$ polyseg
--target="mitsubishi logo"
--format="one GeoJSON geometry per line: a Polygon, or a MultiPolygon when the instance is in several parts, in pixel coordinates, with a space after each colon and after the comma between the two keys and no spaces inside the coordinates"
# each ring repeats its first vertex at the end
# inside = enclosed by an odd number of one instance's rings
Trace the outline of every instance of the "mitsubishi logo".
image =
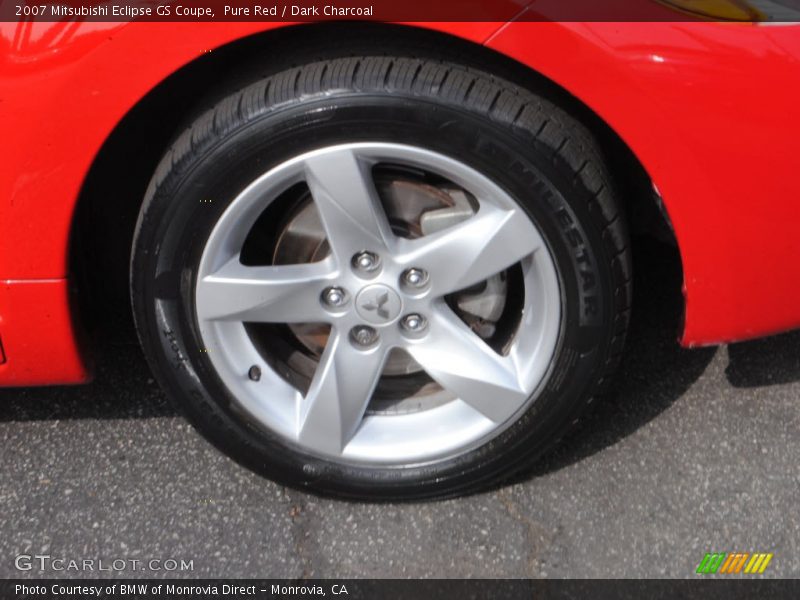
{"type": "Polygon", "coordinates": [[[377,296],[375,302],[371,302],[369,301],[363,304],[363,308],[369,311],[377,311],[378,316],[384,319],[389,319],[390,314],[385,306],[389,301],[389,292],[383,292],[377,296]]]}
{"type": "Polygon", "coordinates": [[[382,325],[393,321],[399,317],[402,307],[402,302],[398,293],[388,286],[380,284],[373,284],[364,288],[356,295],[356,309],[361,318],[371,324],[382,325]]]}

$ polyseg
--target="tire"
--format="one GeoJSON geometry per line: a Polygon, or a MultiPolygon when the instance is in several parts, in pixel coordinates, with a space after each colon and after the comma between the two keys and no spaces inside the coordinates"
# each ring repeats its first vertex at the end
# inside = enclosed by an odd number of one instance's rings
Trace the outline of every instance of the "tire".
{"type": "Polygon", "coordinates": [[[516,474],[559,440],[607,385],[622,351],[631,302],[631,266],[625,218],[597,146],[585,128],[567,113],[526,89],[473,68],[432,60],[396,56],[365,56],[313,62],[272,75],[230,95],[193,122],[166,153],[149,185],[136,229],[131,262],[131,290],[136,325],[146,356],[161,386],[206,437],[236,460],[280,483],[320,493],[353,498],[402,499],[451,496],[479,490],[516,474]],[[406,248],[423,248],[436,268],[421,269],[422,290],[410,289],[406,248]],[[435,256],[432,241],[494,215],[513,215],[514,219],[472,229],[435,256]],[[307,252],[299,222],[315,212],[327,237],[307,252]],[[351,213],[335,192],[356,170],[369,184],[346,188],[360,205],[351,213]],[[291,257],[305,256],[291,285],[285,281],[284,245],[291,257]],[[321,309],[335,325],[306,325],[321,309]],[[472,300],[496,320],[461,310],[472,300]],[[406,349],[398,354],[374,356],[395,342],[406,349]],[[358,236],[366,231],[381,249],[374,253],[358,236]],[[440,201],[442,214],[416,208],[440,201]],[[422,319],[409,322],[407,311],[418,306],[422,319]],[[437,231],[435,215],[454,222],[437,231]],[[278,279],[253,283],[253,273],[278,279]],[[419,215],[398,220],[397,214],[419,211],[419,215]],[[331,365],[326,380],[317,364],[331,365]],[[504,270],[490,276],[489,263],[504,270]]]}

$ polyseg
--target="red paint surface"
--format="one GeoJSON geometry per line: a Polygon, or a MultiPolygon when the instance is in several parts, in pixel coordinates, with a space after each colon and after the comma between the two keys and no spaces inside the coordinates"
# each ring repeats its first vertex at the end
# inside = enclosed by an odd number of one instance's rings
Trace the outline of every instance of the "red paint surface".
{"type": "MultiPolygon", "coordinates": [[[[685,269],[687,313],[683,342],[688,345],[752,337],[800,326],[800,306],[796,282],[800,280],[800,242],[794,233],[800,216],[800,183],[796,177],[798,124],[794,119],[800,94],[800,28],[702,23],[572,24],[513,22],[494,35],[502,23],[434,23],[427,26],[490,46],[532,67],[564,87],[596,111],[630,145],[660,189],[676,230],[685,269]]],[[[82,380],[85,376],[69,315],[66,291],[68,237],[75,203],[85,176],[104,140],[126,112],[164,78],[207,51],[247,35],[275,27],[277,23],[64,23],[0,24],[0,280],[60,280],[56,282],[4,285],[0,303],[0,331],[7,360],[0,368],[0,384],[51,383],[82,380]],[[51,326],[39,326],[46,313],[51,326]]]]}
{"type": "Polygon", "coordinates": [[[68,284],[66,279],[48,280],[16,281],[0,281],[0,334],[6,361],[0,364],[0,385],[9,386],[80,383],[90,380],[89,370],[77,345],[73,317],[70,310],[68,284]]]}
{"type": "Polygon", "coordinates": [[[800,326],[800,181],[798,177],[800,125],[797,117],[800,100],[800,26],[765,26],[715,23],[579,24],[511,23],[488,45],[529,65],[566,88],[600,115],[632,148],[660,190],[677,235],[685,274],[686,318],[682,341],[685,345],[709,344],[765,335],[800,326]]]}

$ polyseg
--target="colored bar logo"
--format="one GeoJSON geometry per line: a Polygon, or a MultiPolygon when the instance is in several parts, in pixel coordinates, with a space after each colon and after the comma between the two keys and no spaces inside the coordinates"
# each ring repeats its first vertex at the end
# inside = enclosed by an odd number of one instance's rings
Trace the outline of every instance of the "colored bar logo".
{"type": "Polygon", "coordinates": [[[703,559],[697,568],[696,573],[701,574],[763,574],[773,557],[773,553],[706,553],[703,559]]]}

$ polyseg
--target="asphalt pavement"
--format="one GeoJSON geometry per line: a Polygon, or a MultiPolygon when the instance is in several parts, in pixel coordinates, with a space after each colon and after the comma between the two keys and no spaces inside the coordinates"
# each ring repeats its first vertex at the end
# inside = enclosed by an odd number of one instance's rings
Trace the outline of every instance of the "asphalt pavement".
{"type": "Polygon", "coordinates": [[[38,554],[66,560],[127,561],[121,576],[138,577],[691,577],[706,552],[767,552],[775,554],[764,576],[800,578],[800,332],[719,348],[683,350],[676,343],[680,314],[680,273],[670,253],[648,245],[647,259],[637,258],[635,307],[627,352],[611,393],[573,435],[529,472],[499,489],[455,500],[406,504],[375,504],[334,501],[283,488],[244,469],[212,448],[176,413],[152,379],[137,346],[129,338],[107,342],[100,353],[98,378],[89,386],[0,390],[0,577],[111,576],[115,572],[17,570],[15,557],[38,554]],[[191,561],[192,571],[141,571],[141,565],[151,560],[191,561]]]}

